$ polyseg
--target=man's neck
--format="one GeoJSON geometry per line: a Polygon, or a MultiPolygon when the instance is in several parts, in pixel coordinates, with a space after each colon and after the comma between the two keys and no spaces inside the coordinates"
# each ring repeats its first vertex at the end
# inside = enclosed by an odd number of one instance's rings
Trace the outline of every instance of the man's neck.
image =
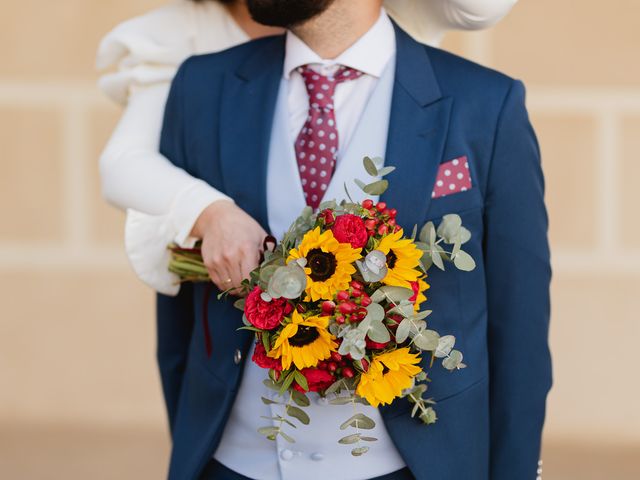
{"type": "Polygon", "coordinates": [[[327,60],[336,58],[350,47],[372,27],[380,17],[381,1],[361,0],[336,0],[326,11],[301,25],[291,28],[292,32],[302,40],[315,52],[322,58],[327,60]]]}

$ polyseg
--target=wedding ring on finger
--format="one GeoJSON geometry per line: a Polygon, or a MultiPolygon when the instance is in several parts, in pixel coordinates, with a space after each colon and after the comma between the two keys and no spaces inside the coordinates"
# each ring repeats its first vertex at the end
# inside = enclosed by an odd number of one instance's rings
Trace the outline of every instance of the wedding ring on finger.
{"type": "Polygon", "coordinates": [[[232,279],[231,278],[227,278],[225,281],[225,283],[229,284],[232,283],[232,279]]]}

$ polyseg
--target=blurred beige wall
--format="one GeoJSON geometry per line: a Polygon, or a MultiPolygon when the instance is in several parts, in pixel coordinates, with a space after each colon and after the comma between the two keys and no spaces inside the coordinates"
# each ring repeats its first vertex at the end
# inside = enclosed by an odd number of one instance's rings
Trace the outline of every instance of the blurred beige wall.
{"type": "MultiPolygon", "coordinates": [[[[120,113],[95,88],[94,53],[100,37],[118,22],[162,3],[157,0],[22,0],[18,2],[0,0],[0,219],[0,427],[18,424],[118,425],[163,429],[164,414],[154,356],[153,295],[132,275],[122,251],[122,214],[105,205],[100,197],[97,158],[120,113]]],[[[640,384],[635,363],[640,331],[637,297],[640,293],[640,188],[640,61],[640,3],[635,0],[595,1],[522,0],[501,25],[487,32],[450,34],[443,47],[524,80],[528,87],[528,105],[539,136],[547,179],[554,269],[551,343],[555,362],[555,385],[549,400],[546,439],[632,445],[640,449],[640,384]]]]}

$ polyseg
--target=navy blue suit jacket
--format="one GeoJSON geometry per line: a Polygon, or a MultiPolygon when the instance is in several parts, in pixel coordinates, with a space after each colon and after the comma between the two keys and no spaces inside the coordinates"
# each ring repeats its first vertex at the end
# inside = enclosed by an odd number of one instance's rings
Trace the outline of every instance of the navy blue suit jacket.
{"type": "MultiPolygon", "coordinates": [[[[538,146],[524,104],[524,88],[520,82],[445,52],[419,44],[397,27],[397,63],[386,162],[398,168],[389,177],[391,186],[382,199],[398,210],[398,222],[408,230],[449,213],[458,213],[473,235],[466,247],[479,264],[473,272],[430,270],[429,308],[434,311],[430,323],[436,330],[456,335],[469,368],[452,374],[433,367],[430,392],[437,402],[438,422],[428,428],[409,416],[410,406],[404,399],[381,409],[385,424],[398,449],[417,479],[442,480],[506,480],[535,479],[547,393],[552,382],[548,338],[550,269],[543,179],[538,146]],[[430,198],[439,164],[462,155],[468,156],[474,187],[467,191],[436,199],[430,198]]],[[[160,151],[176,164],[230,196],[267,230],[266,169],[272,121],[284,60],[284,37],[269,37],[219,53],[189,58],[178,71],[168,100],[160,151]]],[[[238,350],[245,358],[251,343],[251,334],[237,331],[242,318],[229,301],[209,300],[207,321],[213,336],[213,354],[207,357],[202,327],[205,286],[195,285],[184,288],[176,299],[159,298],[159,358],[169,409],[174,443],[169,476],[173,480],[196,479],[218,445],[241,379],[244,364],[233,362],[238,350]]]]}

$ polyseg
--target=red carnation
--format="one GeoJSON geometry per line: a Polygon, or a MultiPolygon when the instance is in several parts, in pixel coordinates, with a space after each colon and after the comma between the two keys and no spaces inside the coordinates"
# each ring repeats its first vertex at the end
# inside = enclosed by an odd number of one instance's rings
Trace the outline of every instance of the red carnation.
{"type": "Polygon", "coordinates": [[[285,298],[273,299],[269,302],[265,302],[261,297],[262,290],[256,286],[246,298],[244,311],[248,321],[257,328],[264,330],[271,330],[277,327],[283,318],[291,312],[293,308],[289,302],[285,298]]]}
{"type": "MultiPolygon", "coordinates": [[[[301,370],[301,372],[307,380],[309,391],[318,392],[326,389],[334,383],[335,379],[327,370],[323,370],[316,368],[306,368],[301,370]]],[[[295,382],[292,386],[297,390],[304,393],[306,391],[295,382]]]]}
{"type": "Polygon", "coordinates": [[[281,371],[282,369],[281,360],[275,359],[268,357],[264,346],[261,342],[257,342],[255,348],[254,353],[252,357],[252,361],[262,368],[269,369],[273,369],[277,371],[281,371]]]}
{"type": "Polygon", "coordinates": [[[333,236],[341,243],[350,243],[353,248],[363,248],[367,243],[369,237],[363,219],[357,215],[349,214],[345,214],[337,217],[332,228],[333,236]]]}

